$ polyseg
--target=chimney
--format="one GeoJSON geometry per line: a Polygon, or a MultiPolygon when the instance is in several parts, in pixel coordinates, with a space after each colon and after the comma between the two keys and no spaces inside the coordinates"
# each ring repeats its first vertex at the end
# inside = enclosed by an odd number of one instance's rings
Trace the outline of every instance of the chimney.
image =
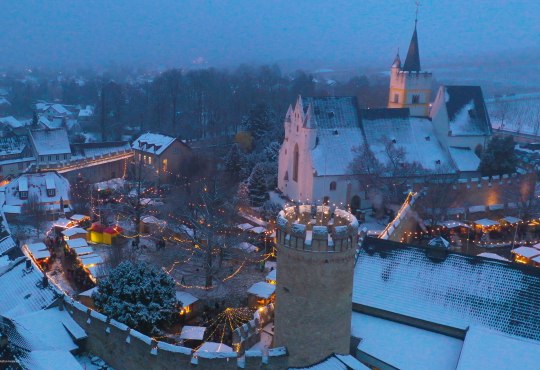
{"type": "Polygon", "coordinates": [[[49,284],[49,282],[47,277],[44,273],[44,275],[42,279],[42,284],[43,288],[47,288],[49,284]]]}
{"type": "Polygon", "coordinates": [[[31,269],[32,267],[31,261],[30,259],[26,259],[26,266],[25,264],[26,269],[31,269]]]}

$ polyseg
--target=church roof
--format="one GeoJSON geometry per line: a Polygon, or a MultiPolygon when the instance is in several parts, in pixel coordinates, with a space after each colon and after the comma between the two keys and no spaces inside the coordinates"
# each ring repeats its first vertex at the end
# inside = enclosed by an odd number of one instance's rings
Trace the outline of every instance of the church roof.
{"type": "Polygon", "coordinates": [[[402,69],[404,71],[414,72],[412,71],[419,72],[421,69],[419,51],[418,39],[416,25],[411,39],[405,62],[402,69]]]}
{"type": "Polygon", "coordinates": [[[445,100],[448,116],[450,128],[452,135],[491,135],[491,125],[488,112],[485,103],[482,91],[480,86],[444,86],[445,92],[445,100]]]}
{"type": "Polygon", "coordinates": [[[396,56],[392,65],[392,68],[401,68],[401,60],[399,54],[400,53],[396,54],[396,56]]]}
{"type": "Polygon", "coordinates": [[[353,304],[387,311],[403,316],[443,325],[465,331],[470,325],[540,341],[540,270],[532,267],[452,252],[448,252],[443,260],[434,260],[430,258],[426,248],[368,237],[364,240],[355,268],[353,295],[353,304]]]}
{"type": "Polygon", "coordinates": [[[306,111],[311,104],[315,124],[317,128],[322,129],[347,128],[359,127],[358,108],[356,97],[351,96],[339,97],[331,97],[302,97],[302,105],[306,111]]]}

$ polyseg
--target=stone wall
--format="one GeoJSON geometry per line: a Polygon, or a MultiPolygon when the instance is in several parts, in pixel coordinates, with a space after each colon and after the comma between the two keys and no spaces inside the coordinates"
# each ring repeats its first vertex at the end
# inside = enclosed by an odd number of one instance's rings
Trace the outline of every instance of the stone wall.
{"type": "Polygon", "coordinates": [[[192,349],[155,340],[127,326],[90,309],[78,302],[68,297],[64,297],[64,305],[71,316],[89,336],[81,345],[82,349],[90,352],[102,358],[115,369],[155,369],[159,370],[172,369],[185,369],[195,367],[199,369],[235,369],[239,368],[252,369],[285,369],[288,365],[288,357],[284,348],[271,349],[266,355],[260,352],[250,353],[250,358],[240,358],[236,352],[230,353],[202,353],[195,355],[192,349]]]}

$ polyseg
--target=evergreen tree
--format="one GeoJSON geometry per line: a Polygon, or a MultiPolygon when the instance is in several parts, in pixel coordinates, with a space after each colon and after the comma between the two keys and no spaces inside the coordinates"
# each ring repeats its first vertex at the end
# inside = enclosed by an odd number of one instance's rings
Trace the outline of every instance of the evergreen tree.
{"type": "Polygon", "coordinates": [[[516,169],[517,159],[514,148],[514,142],[512,137],[502,137],[494,136],[490,141],[482,156],[479,168],[483,176],[493,176],[513,173],[516,169]]]}
{"type": "Polygon", "coordinates": [[[175,283],[173,279],[163,272],[144,263],[123,262],[110,272],[109,276],[99,282],[97,292],[93,296],[96,307],[104,314],[148,335],[154,335],[160,332],[158,327],[166,324],[171,320],[178,307],[175,292],[175,283]]]}
{"type": "Polygon", "coordinates": [[[225,169],[233,179],[238,180],[240,172],[242,168],[242,154],[239,148],[238,144],[234,143],[225,158],[225,169]]]}
{"type": "Polygon", "coordinates": [[[38,128],[39,123],[39,119],[37,114],[36,111],[33,111],[32,122],[32,126],[30,126],[34,129],[38,128]]]}
{"type": "Polygon", "coordinates": [[[245,119],[243,125],[247,131],[251,133],[257,145],[262,140],[266,139],[269,132],[273,129],[276,124],[276,119],[274,113],[268,105],[263,103],[259,103],[253,107],[250,111],[248,115],[245,119]]]}
{"type": "Polygon", "coordinates": [[[269,199],[269,196],[267,191],[267,187],[264,168],[262,164],[257,164],[254,168],[248,180],[248,185],[249,197],[252,205],[256,207],[262,206],[265,201],[269,199]]]}

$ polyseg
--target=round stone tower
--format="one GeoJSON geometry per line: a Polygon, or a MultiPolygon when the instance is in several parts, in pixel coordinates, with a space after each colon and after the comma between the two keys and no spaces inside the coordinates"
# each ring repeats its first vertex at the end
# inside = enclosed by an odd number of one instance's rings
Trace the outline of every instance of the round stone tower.
{"type": "Polygon", "coordinates": [[[274,326],[274,346],[285,346],[289,354],[289,366],[303,366],[313,364],[334,353],[349,354],[352,301],[353,272],[358,231],[358,222],[352,214],[338,208],[332,212],[330,207],[302,205],[289,207],[280,212],[277,221],[277,279],[274,326]]]}

